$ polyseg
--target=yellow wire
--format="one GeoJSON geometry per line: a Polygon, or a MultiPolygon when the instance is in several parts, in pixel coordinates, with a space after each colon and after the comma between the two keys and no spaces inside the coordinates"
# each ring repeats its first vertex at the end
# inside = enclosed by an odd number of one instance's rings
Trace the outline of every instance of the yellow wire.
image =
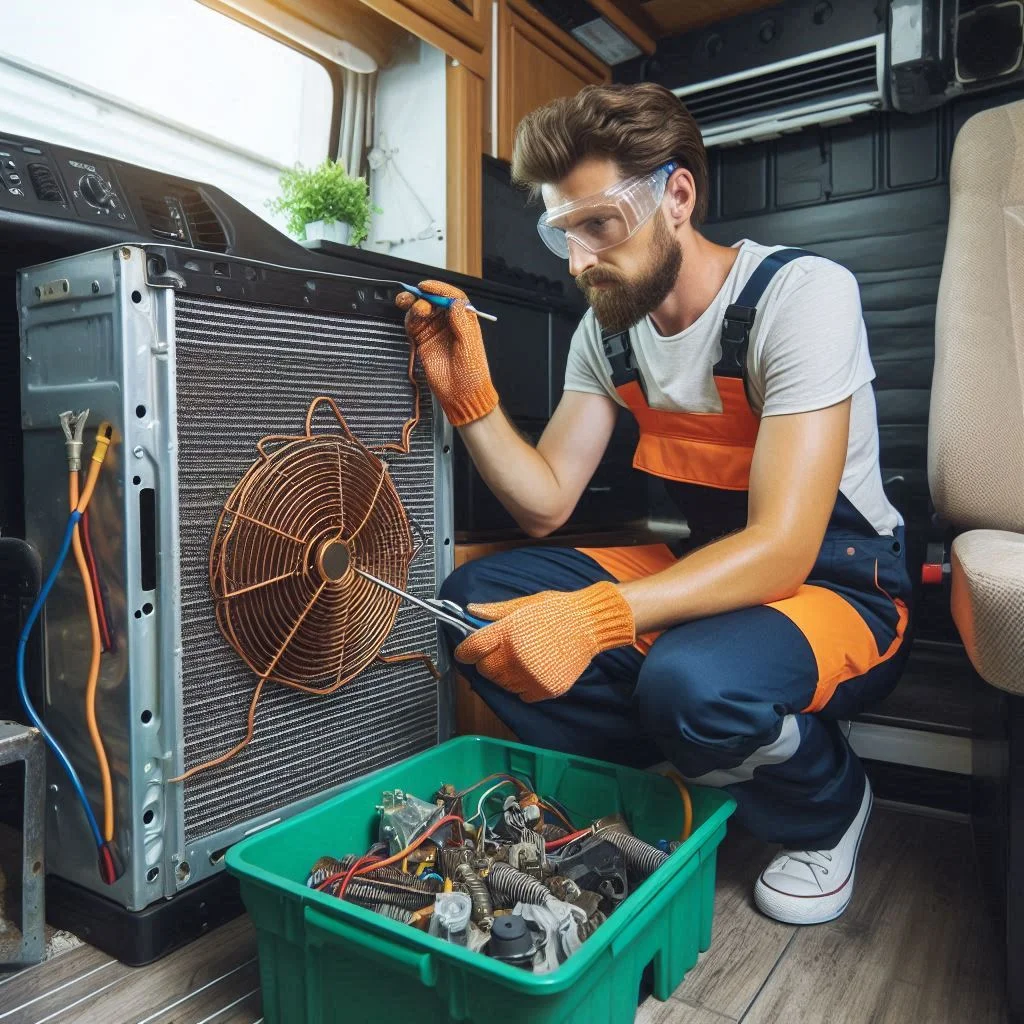
{"type": "MultiPolygon", "coordinates": [[[[110,768],[96,716],[96,702],[101,652],[101,642],[98,616],[89,572],[80,536],[80,528],[77,523],[73,535],[73,549],[83,584],[92,640],[92,651],[86,693],[86,713],[88,729],[100,770],[104,805],[104,840],[111,842],[114,836],[114,811],[110,768]]],[[[71,509],[84,512],[90,503],[102,465],[107,453],[111,438],[110,424],[102,423],[98,429],[97,439],[84,492],[79,497],[79,480],[77,471],[69,471],[69,504],[71,509]]]]}
{"type": "Polygon", "coordinates": [[[684,821],[683,828],[679,841],[687,841],[692,831],[693,815],[692,802],[689,792],[681,776],[674,769],[668,768],[659,769],[659,774],[670,779],[675,785],[679,792],[684,810],[684,821]]]}

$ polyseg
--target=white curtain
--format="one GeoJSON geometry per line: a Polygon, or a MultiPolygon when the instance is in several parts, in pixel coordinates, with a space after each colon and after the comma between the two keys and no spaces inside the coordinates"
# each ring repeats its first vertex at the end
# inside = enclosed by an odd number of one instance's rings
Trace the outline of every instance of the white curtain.
{"type": "Polygon", "coordinates": [[[377,80],[377,72],[366,74],[353,71],[346,68],[343,72],[343,86],[341,124],[338,153],[336,159],[351,176],[362,176],[366,174],[366,155],[373,142],[373,118],[377,80]]]}

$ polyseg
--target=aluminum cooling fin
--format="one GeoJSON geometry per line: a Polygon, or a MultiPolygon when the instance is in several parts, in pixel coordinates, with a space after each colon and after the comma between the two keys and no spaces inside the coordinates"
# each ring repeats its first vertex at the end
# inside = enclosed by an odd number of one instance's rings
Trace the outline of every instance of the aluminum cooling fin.
{"type": "Polygon", "coordinates": [[[391,450],[408,455],[410,435],[419,419],[418,396],[414,415],[403,426],[401,443],[371,449],[353,435],[333,398],[319,396],[308,406],[304,434],[265,436],[256,446],[259,456],[230,494],[217,521],[210,552],[209,575],[218,629],[257,678],[244,738],[230,750],[171,781],[181,781],[227,762],[253,739],[256,707],[266,683],[276,683],[316,697],[333,693],[374,662],[423,660],[437,679],[440,672],[423,652],[384,656],[380,652],[395,623],[401,599],[355,572],[359,568],[398,588],[406,587],[409,567],[424,542],[414,542],[415,524],[411,524],[381,453],[391,450]],[[340,431],[314,432],[313,416],[321,405],[332,411],[340,431]]]}

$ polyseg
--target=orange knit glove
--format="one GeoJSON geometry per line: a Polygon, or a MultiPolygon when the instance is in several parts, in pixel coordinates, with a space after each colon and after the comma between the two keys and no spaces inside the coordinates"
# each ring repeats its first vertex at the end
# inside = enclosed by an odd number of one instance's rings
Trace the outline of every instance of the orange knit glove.
{"type": "Polygon", "coordinates": [[[607,649],[634,643],[635,625],[631,608],[613,582],[603,581],[574,592],[546,591],[526,597],[498,603],[470,604],[467,609],[472,615],[498,620],[467,637],[455,650],[455,657],[462,662],[476,665],[484,676],[528,702],[550,699],[565,693],[576,681],[597,654],[607,649]]]}
{"type": "MultiPolygon", "coordinates": [[[[415,299],[410,292],[402,291],[396,298],[396,306],[407,311],[405,322],[407,333],[415,344],[429,384],[453,426],[460,427],[479,419],[491,412],[498,405],[498,397],[491,380],[478,319],[475,314],[466,309],[465,301],[454,303],[446,309],[430,304],[424,299],[415,299]]],[[[465,292],[443,282],[425,281],[418,285],[424,292],[467,301],[465,292]]]]}

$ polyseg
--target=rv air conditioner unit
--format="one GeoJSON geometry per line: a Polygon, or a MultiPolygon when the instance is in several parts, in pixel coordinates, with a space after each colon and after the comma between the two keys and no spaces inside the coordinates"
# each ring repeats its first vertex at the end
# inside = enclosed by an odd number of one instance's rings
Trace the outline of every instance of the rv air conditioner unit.
{"type": "MultiPolygon", "coordinates": [[[[219,873],[226,846],[311,804],[354,779],[434,745],[450,732],[446,655],[433,620],[396,600],[369,656],[344,673],[330,645],[341,627],[346,645],[367,638],[367,602],[341,590],[342,573],[325,567],[324,544],[385,579],[388,557],[404,553],[405,589],[429,599],[452,566],[450,429],[436,412],[419,366],[413,367],[393,284],[292,269],[180,247],[123,245],[24,269],[19,276],[27,536],[51,571],[68,517],[68,474],[60,413],[89,409],[84,464],[100,421],[112,424],[114,440],[89,507],[91,540],[114,643],[103,657],[96,708],[113,778],[114,835],[125,869],[117,884],[102,885],[86,819],[65,777],[51,761],[46,828],[48,872],[136,913],[219,873]],[[247,596],[265,603],[244,622],[211,583],[222,576],[212,544],[228,524],[250,570],[226,573],[236,603],[247,596]],[[270,678],[255,713],[255,737],[238,755],[195,775],[196,769],[243,740],[258,670],[270,678]],[[309,682],[309,660],[333,685],[287,683],[280,675],[309,682]],[[295,625],[282,644],[270,628],[279,618],[295,625]],[[323,483],[333,504],[308,509],[323,483]],[[276,511],[284,499],[294,525],[282,525],[276,511]],[[376,544],[364,566],[358,541],[376,544]],[[260,489],[273,469],[274,500],[260,489]],[[293,453],[295,469],[284,467],[281,453],[293,453]],[[314,582],[317,601],[298,593],[314,582]],[[244,479],[248,503],[234,499],[244,479]],[[243,661],[240,638],[254,650],[243,661]],[[377,476],[358,481],[367,464],[377,476]],[[308,462],[322,448],[330,458],[308,462]],[[380,519],[375,509],[402,513],[380,519]]],[[[47,684],[40,711],[77,770],[97,812],[103,805],[100,775],[85,727],[85,683],[91,648],[81,578],[69,558],[47,603],[47,684]]]]}
{"type": "Polygon", "coordinates": [[[700,125],[705,146],[734,144],[775,137],[811,125],[824,125],[843,121],[884,106],[885,34],[880,34],[734,74],[674,89],[700,125]]]}

